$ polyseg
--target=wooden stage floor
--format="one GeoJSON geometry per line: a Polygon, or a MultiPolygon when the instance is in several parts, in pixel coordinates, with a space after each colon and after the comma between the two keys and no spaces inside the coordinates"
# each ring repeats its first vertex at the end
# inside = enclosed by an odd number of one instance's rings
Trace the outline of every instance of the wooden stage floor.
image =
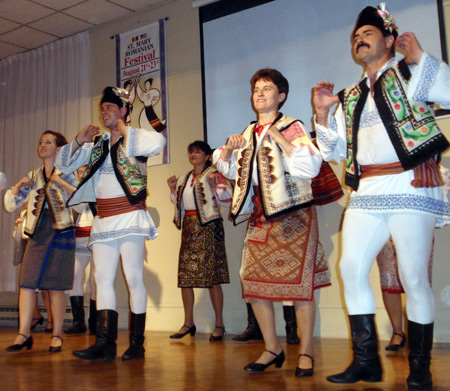
{"type": "MultiPolygon", "coordinates": [[[[6,352],[5,348],[12,343],[17,330],[4,328],[0,332],[0,391],[66,391],[79,390],[130,391],[134,390],[173,391],[216,390],[283,391],[293,390],[310,391],[332,390],[341,391],[361,390],[368,391],[386,390],[393,391],[406,390],[405,381],[408,371],[405,348],[396,353],[384,352],[385,341],[381,342],[381,354],[384,371],[383,381],[379,383],[368,383],[360,382],[353,385],[339,385],[326,382],[325,376],[344,370],[351,357],[349,340],[327,339],[314,339],[314,352],[316,364],[314,377],[302,379],[294,378],[298,347],[282,343],[288,358],[281,369],[270,367],[264,374],[252,374],[243,370],[244,366],[258,357],[264,346],[261,342],[242,343],[233,341],[228,334],[222,342],[209,342],[207,334],[198,334],[194,337],[187,336],[180,340],[170,340],[168,332],[146,332],[146,359],[123,361],[119,357],[128,347],[128,331],[119,331],[118,346],[118,358],[112,363],[80,360],[71,355],[72,350],[88,347],[96,338],[92,336],[65,336],[62,353],[48,353],[50,335],[42,332],[33,332],[34,345],[31,351],[23,350],[17,353],[6,352]]],[[[432,365],[434,385],[433,391],[450,391],[450,345],[445,344],[434,347],[432,365]]]]}

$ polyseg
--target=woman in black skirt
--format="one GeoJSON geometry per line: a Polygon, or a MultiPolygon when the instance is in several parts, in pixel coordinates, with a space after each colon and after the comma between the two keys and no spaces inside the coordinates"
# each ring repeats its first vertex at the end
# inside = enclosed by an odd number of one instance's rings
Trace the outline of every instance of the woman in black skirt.
{"type": "Polygon", "coordinates": [[[177,333],[169,337],[173,339],[179,339],[188,334],[194,337],[196,330],[193,312],[195,298],[193,288],[209,288],[210,297],[215,314],[215,329],[210,337],[210,341],[221,341],[225,331],[222,315],[223,305],[223,295],[221,284],[230,282],[224,240],[224,230],[218,204],[228,205],[231,200],[231,190],[226,180],[212,168],[210,159],[212,152],[210,146],[202,141],[195,141],[188,146],[189,161],[194,169],[176,179],[174,175],[167,180],[171,193],[171,199],[175,206],[175,213],[174,222],[178,228],[182,230],[182,240],[179,258],[178,277],[178,286],[181,290],[185,314],[184,324],[177,333]]]}

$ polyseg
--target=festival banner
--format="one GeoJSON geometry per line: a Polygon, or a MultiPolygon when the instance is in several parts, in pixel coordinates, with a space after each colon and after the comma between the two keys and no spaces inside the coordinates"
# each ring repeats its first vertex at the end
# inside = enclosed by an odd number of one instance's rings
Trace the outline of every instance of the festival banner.
{"type": "Polygon", "coordinates": [[[132,31],[115,36],[116,46],[116,79],[117,85],[127,89],[130,93],[133,104],[133,108],[129,120],[132,127],[145,129],[162,133],[167,139],[166,147],[156,156],[148,158],[147,166],[169,163],[169,136],[167,104],[167,89],[165,51],[165,20],[159,21],[132,31]]]}

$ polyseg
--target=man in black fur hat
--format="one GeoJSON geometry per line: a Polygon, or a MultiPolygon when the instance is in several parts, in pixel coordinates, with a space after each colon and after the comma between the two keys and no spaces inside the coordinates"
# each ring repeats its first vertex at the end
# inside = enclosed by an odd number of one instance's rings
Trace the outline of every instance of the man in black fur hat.
{"type": "Polygon", "coordinates": [[[450,145],[439,129],[427,102],[433,101],[450,106],[449,91],[450,72],[449,67],[423,51],[413,33],[407,32],[399,36],[393,18],[382,2],[378,8],[366,7],[360,14],[351,36],[355,59],[364,66],[365,73],[361,81],[333,95],[333,83],[321,82],[314,88],[317,141],[325,161],[341,162],[346,159],[345,183],[353,189],[343,223],[343,245],[340,269],[344,284],[344,293],[352,335],[354,356],[351,364],[344,372],[326,378],[332,383],[353,383],[360,380],[371,382],[381,381],[382,375],[374,317],[375,302],[369,281],[369,274],[375,258],[391,235],[397,250],[399,273],[407,298],[406,304],[408,320],[410,374],[406,382],[411,389],[426,389],[431,387],[430,356],[433,341],[434,301],[427,270],[432,245],[434,228],[448,223],[450,216],[448,203],[442,187],[443,182],[438,165],[439,155],[450,145]],[[395,47],[403,50],[405,57],[400,62],[395,59],[395,47]],[[329,114],[333,104],[339,104],[333,116],[329,114]]]}
{"type": "Polygon", "coordinates": [[[143,279],[143,271],[145,244],[145,239],[154,239],[157,235],[157,230],[146,208],[147,180],[145,158],[157,154],[164,147],[166,140],[164,136],[154,131],[129,127],[124,123],[131,109],[131,102],[129,92],[123,88],[105,87],[100,104],[101,119],[107,131],[101,136],[97,136],[100,129],[92,124],[80,131],[72,142],[61,148],[55,164],[64,172],[72,172],[83,165],[88,165],[78,187],[68,202],[68,207],[86,202],[96,202],[98,211],[92,227],[89,246],[92,246],[95,275],[95,281],[97,286],[96,343],[87,349],[73,352],[80,359],[111,361],[115,359],[118,318],[114,282],[117,267],[120,256],[130,295],[131,316],[130,321],[130,345],[127,351],[123,354],[122,359],[127,360],[144,357],[144,337],[147,301],[147,295],[143,279]]]}

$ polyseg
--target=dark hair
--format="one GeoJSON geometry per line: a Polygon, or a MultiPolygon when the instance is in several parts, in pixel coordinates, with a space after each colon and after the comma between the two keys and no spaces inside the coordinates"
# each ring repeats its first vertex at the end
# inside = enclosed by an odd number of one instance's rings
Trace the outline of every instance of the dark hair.
{"type": "Polygon", "coordinates": [[[125,120],[132,111],[132,104],[128,104],[123,101],[120,96],[127,98],[131,97],[130,96],[130,92],[123,88],[108,86],[103,90],[103,94],[102,98],[100,102],[100,106],[106,102],[116,104],[119,108],[126,107],[125,120]]]}
{"type": "MultiPolygon", "coordinates": [[[[188,145],[188,149],[187,147],[188,153],[189,153],[195,150],[199,150],[204,152],[206,154],[204,155],[212,156],[212,150],[208,143],[205,142],[200,140],[197,140],[188,145]]],[[[209,159],[206,163],[206,167],[207,167],[211,166],[211,162],[209,159]]]]}
{"type": "Polygon", "coordinates": [[[283,105],[287,99],[289,91],[289,84],[287,80],[278,70],[267,68],[263,69],[259,69],[252,77],[250,81],[252,93],[253,93],[255,86],[256,82],[260,80],[267,80],[273,82],[277,87],[280,94],[285,92],[285,99],[279,103],[278,109],[280,109],[283,105]]]}
{"type": "Polygon", "coordinates": [[[54,136],[57,147],[63,146],[64,145],[68,143],[65,137],[61,133],[50,130],[46,130],[46,131],[42,133],[41,137],[46,134],[50,134],[54,136]]]}
{"type": "Polygon", "coordinates": [[[145,80],[144,84],[145,86],[145,83],[149,82],[151,86],[153,82],[153,78],[148,78],[150,79],[145,80]]]}

